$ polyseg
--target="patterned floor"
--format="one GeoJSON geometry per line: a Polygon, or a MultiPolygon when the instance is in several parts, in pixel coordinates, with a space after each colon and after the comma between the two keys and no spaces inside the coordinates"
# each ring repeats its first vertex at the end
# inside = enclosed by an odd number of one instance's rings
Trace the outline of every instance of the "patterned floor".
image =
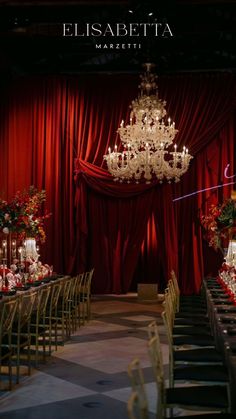
{"type": "MultiPolygon", "coordinates": [[[[168,348],[160,314],[162,307],[160,302],[139,301],[136,294],[124,296],[102,296],[94,298],[92,304],[92,320],[78,331],[65,346],[59,348],[53,355],[46,364],[40,364],[39,370],[33,370],[31,377],[25,376],[12,392],[0,392],[0,418],[9,419],[66,419],[123,419],[127,418],[126,404],[130,393],[130,383],[126,372],[129,362],[135,357],[139,357],[144,371],[150,409],[150,419],[154,419],[154,415],[156,403],[156,388],[147,350],[147,325],[154,319],[158,321],[164,355],[165,368],[167,373],[168,353],[168,348]]],[[[176,416],[183,413],[176,410],[176,416]]]]}

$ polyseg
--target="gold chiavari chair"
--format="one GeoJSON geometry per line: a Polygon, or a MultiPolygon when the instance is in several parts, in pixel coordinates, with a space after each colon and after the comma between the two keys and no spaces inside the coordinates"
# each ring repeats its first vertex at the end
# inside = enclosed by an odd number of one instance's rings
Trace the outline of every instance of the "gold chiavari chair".
{"type": "Polygon", "coordinates": [[[2,368],[6,361],[8,366],[9,390],[13,389],[12,388],[12,358],[13,354],[12,341],[12,327],[18,305],[18,298],[13,298],[2,302],[0,306],[0,377],[2,374],[2,368]]]}
{"type": "Polygon", "coordinates": [[[172,270],[170,276],[171,274],[171,276],[170,280],[171,279],[173,283],[173,286],[176,298],[176,312],[179,312],[180,308],[180,290],[176,275],[174,271],[175,270],[172,270]]]}
{"type": "Polygon", "coordinates": [[[33,309],[30,322],[31,346],[35,343],[35,365],[38,366],[39,352],[39,346],[43,346],[43,360],[46,361],[46,329],[45,324],[46,310],[49,297],[50,293],[50,285],[44,285],[37,293],[36,306],[36,310],[33,309]]]}
{"type": "Polygon", "coordinates": [[[135,392],[133,390],[128,400],[127,407],[128,415],[129,419],[148,419],[149,417],[148,408],[147,404],[144,404],[143,401],[138,392],[135,392]]]}
{"type": "Polygon", "coordinates": [[[72,283],[71,286],[70,292],[71,312],[71,331],[74,332],[75,332],[77,328],[77,324],[78,318],[77,320],[78,304],[78,288],[79,276],[76,276],[71,278],[72,283]]]}
{"type": "Polygon", "coordinates": [[[62,345],[65,342],[66,338],[69,339],[71,335],[71,324],[72,318],[71,309],[72,305],[71,296],[71,289],[73,282],[70,277],[68,277],[64,279],[62,283],[61,294],[58,300],[57,315],[58,322],[58,326],[61,330],[61,341],[62,345]]]}
{"type": "Polygon", "coordinates": [[[157,418],[166,417],[166,410],[176,407],[182,407],[186,409],[201,410],[208,410],[222,412],[228,412],[230,408],[229,404],[228,391],[227,386],[219,385],[205,385],[171,388],[166,389],[165,384],[162,356],[161,352],[158,347],[158,341],[156,337],[153,337],[148,343],[148,347],[151,361],[156,381],[158,397],[157,400],[157,418]]]}
{"type": "Polygon", "coordinates": [[[84,278],[84,273],[82,273],[77,276],[76,294],[75,305],[75,312],[76,324],[76,328],[81,326],[81,319],[82,313],[83,311],[81,307],[82,307],[81,297],[83,280],[84,278]]]}
{"type": "Polygon", "coordinates": [[[13,324],[12,331],[12,347],[16,356],[17,374],[16,382],[19,383],[20,372],[21,356],[21,351],[25,348],[27,348],[27,354],[28,376],[31,372],[31,341],[30,324],[32,311],[35,303],[37,292],[32,292],[24,294],[20,295],[19,300],[19,304],[16,318],[13,324]]]}
{"type": "Polygon", "coordinates": [[[176,316],[182,318],[187,317],[188,319],[193,317],[198,319],[198,323],[202,318],[205,319],[206,311],[206,300],[201,289],[201,293],[199,295],[181,296],[181,294],[177,278],[175,273],[172,269],[170,276],[170,281],[172,282],[174,289],[175,297],[177,301],[176,312],[176,316]]]}
{"type": "Polygon", "coordinates": [[[57,314],[58,308],[58,302],[62,286],[62,285],[61,281],[58,281],[51,284],[50,285],[50,293],[47,304],[46,309],[44,324],[46,330],[48,330],[49,340],[48,339],[49,350],[49,354],[51,354],[52,348],[52,343],[54,342],[55,348],[55,350],[57,350],[58,342],[58,318],[57,314]],[[52,341],[53,335],[51,334],[54,334],[54,341],[53,340],[52,341]]]}
{"type": "MultiPolygon", "coordinates": [[[[192,362],[188,362],[189,351],[185,349],[175,351],[172,342],[171,333],[169,323],[165,312],[163,312],[162,316],[166,330],[167,337],[169,348],[169,386],[173,388],[176,381],[192,381],[196,383],[228,384],[229,378],[227,368],[221,364],[216,367],[215,363],[208,363],[199,358],[196,353],[195,359],[192,355],[192,362]],[[175,357],[177,351],[177,356],[180,356],[180,360],[176,361],[175,357]]],[[[157,323],[153,322],[148,325],[149,333],[149,339],[155,336],[157,340],[155,349],[161,351],[161,347],[157,323]]],[[[191,353],[194,354],[194,348],[191,353]]]]}
{"type": "Polygon", "coordinates": [[[130,400],[128,404],[128,411],[130,415],[130,419],[137,418],[135,417],[140,417],[140,419],[148,419],[148,402],[145,387],[143,372],[140,366],[140,362],[138,358],[134,358],[128,366],[128,376],[129,376],[133,392],[133,395],[130,400]],[[135,416],[135,409],[139,416],[135,416]]]}
{"type": "MultiPolygon", "coordinates": [[[[186,324],[180,325],[175,326],[175,315],[172,304],[169,289],[165,290],[164,309],[164,317],[163,319],[168,339],[172,342],[171,345],[177,349],[179,347],[184,345],[185,347],[188,346],[190,350],[184,353],[184,358],[186,355],[186,361],[195,359],[199,361],[218,363],[222,363],[222,357],[216,349],[214,339],[210,332],[209,328],[203,326],[199,327],[194,326],[194,324],[190,327],[182,327],[186,324]]],[[[175,351],[176,360],[183,360],[183,351],[179,352],[175,351]]]]}
{"type": "Polygon", "coordinates": [[[83,279],[82,285],[81,287],[81,291],[80,295],[81,295],[80,299],[82,306],[82,321],[84,325],[86,320],[89,321],[91,317],[91,283],[94,271],[94,269],[92,269],[92,270],[85,273],[83,279]]]}
{"type": "Polygon", "coordinates": [[[201,325],[195,324],[185,324],[184,321],[179,324],[175,324],[175,312],[171,293],[168,287],[165,291],[164,302],[164,309],[168,317],[173,336],[174,336],[174,340],[176,344],[183,345],[187,344],[191,345],[204,346],[214,346],[214,339],[210,327],[209,323],[207,324],[199,324],[201,325]]]}

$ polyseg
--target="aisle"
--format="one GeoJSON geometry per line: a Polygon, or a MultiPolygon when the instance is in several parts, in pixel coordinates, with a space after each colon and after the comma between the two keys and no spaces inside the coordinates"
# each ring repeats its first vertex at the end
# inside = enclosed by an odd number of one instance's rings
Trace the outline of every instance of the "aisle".
{"type": "MultiPolygon", "coordinates": [[[[9,419],[99,419],[127,419],[126,403],[130,393],[130,383],[126,372],[128,363],[136,356],[140,358],[144,370],[149,396],[150,411],[154,412],[156,403],[156,390],[147,350],[147,325],[154,319],[161,323],[160,313],[162,309],[161,304],[156,302],[138,302],[136,293],[125,296],[100,296],[95,298],[92,303],[92,320],[78,331],[64,347],[60,347],[46,364],[40,364],[39,370],[33,370],[32,377],[25,377],[17,387],[12,392],[0,397],[0,418],[9,419]]],[[[161,325],[161,337],[166,355],[164,361],[166,365],[168,358],[166,339],[161,325]]]]}

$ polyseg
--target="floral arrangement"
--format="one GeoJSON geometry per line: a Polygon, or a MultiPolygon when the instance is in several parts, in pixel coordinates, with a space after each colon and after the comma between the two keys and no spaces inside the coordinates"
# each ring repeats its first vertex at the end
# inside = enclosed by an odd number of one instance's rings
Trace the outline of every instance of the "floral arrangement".
{"type": "Polygon", "coordinates": [[[205,230],[205,237],[211,247],[212,247],[216,250],[220,249],[223,253],[223,248],[228,246],[228,241],[233,238],[236,233],[236,202],[231,199],[227,199],[221,204],[211,206],[207,215],[201,215],[201,223],[205,230]],[[227,245],[224,244],[227,243],[227,245]]]}
{"type": "Polygon", "coordinates": [[[0,229],[4,234],[15,233],[23,240],[27,237],[33,237],[37,240],[44,242],[46,238],[44,227],[44,221],[51,215],[46,212],[42,215],[42,205],[46,198],[46,192],[43,190],[39,191],[31,185],[28,191],[18,192],[16,194],[10,202],[5,201],[0,199],[0,229]]]}

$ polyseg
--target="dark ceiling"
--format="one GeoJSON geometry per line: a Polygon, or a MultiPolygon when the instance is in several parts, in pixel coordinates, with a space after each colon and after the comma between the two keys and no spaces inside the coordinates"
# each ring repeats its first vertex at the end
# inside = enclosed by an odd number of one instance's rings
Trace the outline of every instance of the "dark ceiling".
{"type": "MultiPolygon", "coordinates": [[[[141,64],[148,60],[156,63],[159,73],[207,71],[220,71],[227,70],[235,72],[236,66],[236,0],[227,1],[195,0],[136,1],[132,0],[97,1],[93,0],[81,1],[23,1],[0,1],[0,73],[2,78],[6,76],[15,77],[27,74],[50,73],[111,72],[140,72],[141,64]],[[80,27],[84,27],[85,23],[98,22],[102,24],[121,22],[147,22],[152,23],[157,22],[168,23],[173,33],[173,37],[152,36],[142,37],[138,40],[141,44],[141,49],[103,50],[95,50],[95,37],[62,37],[62,22],[79,22],[80,27]]],[[[103,37],[101,41],[109,43],[137,43],[137,38],[129,38],[121,39],[103,37]]]]}

